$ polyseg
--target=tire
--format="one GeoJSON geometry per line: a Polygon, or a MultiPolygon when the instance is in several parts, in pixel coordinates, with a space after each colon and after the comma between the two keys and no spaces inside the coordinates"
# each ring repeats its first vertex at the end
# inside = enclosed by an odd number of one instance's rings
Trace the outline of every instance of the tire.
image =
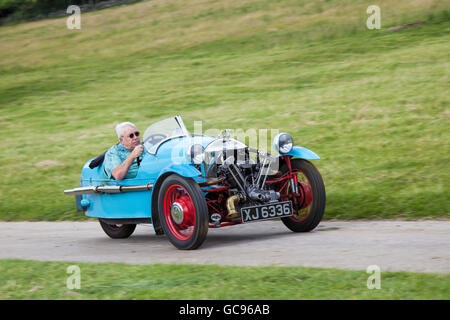
{"type": "Polygon", "coordinates": [[[123,224],[121,225],[109,224],[105,222],[101,219],[99,219],[100,224],[105,233],[111,238],[116,239],[122,239],[127,238],[132,235],[132,234],[135,230],[136,226],[136,224],[123,224]]]}
{"type": "MultiPolygon", "coordinates": [[[[308,232],[317,227],[321,220],[325,210],[326,196],[325,187],[321,175],[315,166],[309,161],[302,159],[291,159],[291,164],[292,170],[297,171],[299,191],[304,195],[309,194],[302,199],[310,199],[309,201],[305,200],[303,204],[297,204],[296,207],[293,203],[294,214],[293,216],[287,217],[281,219],[285,226],[294,232],[308,232]],[[309,202],[309,206],[305,204],[309,202]]],[[[284,173],[289,169],[285,163],[280,170],[284,173]]],[[[289,182],[287,187],[283,190],[292,195],[289,182]]]]}
{"type": "Polygon", "coordinates": [[[165,233],[173,245],[177,248],[183,250],[190,250],[198,248],[205,240],[208,230],[209,215],[205,198],[198,184],[192,178],[184,178],[178,175],[174,174],[167,177],[163,182],[160,189],[158,197],[158,211],[160,222],[165,233]]]}

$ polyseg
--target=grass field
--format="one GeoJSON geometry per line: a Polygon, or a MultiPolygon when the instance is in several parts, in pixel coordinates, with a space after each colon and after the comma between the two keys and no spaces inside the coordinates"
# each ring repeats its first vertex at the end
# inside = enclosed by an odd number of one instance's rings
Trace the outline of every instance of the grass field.
{"type": "MultiPolygon", "coordinates": [[[[292,133],[295,143],[315,151],[322,159],[315,163],[323,175],[327,190],[327,206],[324,219],[397,218],[413,219],[450,218],[449,143],[450,6],[448,1],[376,1],[381,9],[381,30],[367,30],[366,25],[368,1],[285,0],[281,1],[214,1],[194,0],[187,2],[155,0],[83,14],[80,30],[67,30],[65,18],[45,20],[0,27],[0,135],[3,141],[0,156],[0,220],[42,220],[85,219],[75,210],[73,197],[64,196],[62,190],[78,186],[82,166],[88,159],[101,153],[115,142],[114,125],[121,121],[133,121],[142,130],[152,122],[180,113],[189,127],[198,119],[205,120],[203,128],[275,128],[292,133]],[[389,26],[424,21],[423,25],[390,32],[389,26]]],[[[46,292],[50,296],[66,293],[56,290],[46,292]]],[[[116,295],[105,289],[104,297],[116,295]]]]}
{"type": "Polygon", "coordinates": [[[450,275],[397,272],[381,272],[380,289],[367,289],[367,281],[370,275],[364,271],[348,271],[332,269],[292,267],[241,267],[209,265],[132,265],[109,263],[42,262],[21,260],[0,260],[0,299],[127,299],[161,299],[176,300],[185,299],[194,300],[198,299],[235,300],[270,300],[335,299],[448,299],[450,295],[450,275]],[[75,283],[70,277],[76,274],[67,267],[73,265],[79,266],[80,289],[66,287],[75,283]]]}

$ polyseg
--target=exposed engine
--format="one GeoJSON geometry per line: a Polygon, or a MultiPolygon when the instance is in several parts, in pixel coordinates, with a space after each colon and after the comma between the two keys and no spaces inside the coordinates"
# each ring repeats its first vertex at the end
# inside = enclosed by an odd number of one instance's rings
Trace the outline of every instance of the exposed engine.
{"type": "MultiPolygon", "coordinates": [[[[280,194],[273,190],[266,188],[265,184],[267,177],[274,173],[273,166],[278,164],[278,158],[274,157],[269,154],[245,146],[244,148],[215,150],[205,157],[209,166],[208,165],[207,177],[216,178],[221,181],[220,185],[229,187],[225,201],[227,211],[226,218],[231,219],[236,218],[240,216],[240,207],[276,202],[280,199],[280,194]]],[[[211,220],[219,220],[219,215],[214,215],[211,220]]]]}

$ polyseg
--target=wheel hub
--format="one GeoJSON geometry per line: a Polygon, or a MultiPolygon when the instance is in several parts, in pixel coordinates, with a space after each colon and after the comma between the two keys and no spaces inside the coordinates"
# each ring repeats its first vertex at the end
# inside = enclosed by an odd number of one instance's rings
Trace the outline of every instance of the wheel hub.
{"type": "Polygon", "coordinates": [[[176,224],[180,224],[183,222],[184,218],[184,213],[183,208],[181,204],[177,202],[175,202],[172,204],[171,211],[171,215],[173,220],[176,224]]]}
{"type": "Polygon", "coordinates": [[[301,209],[305,208],[311,204],[312,200],[312,191],[310,187],[310,186],[303,182],[300,182],[299,184],[303,194],[303,203],[301,207],[301,209]]]}

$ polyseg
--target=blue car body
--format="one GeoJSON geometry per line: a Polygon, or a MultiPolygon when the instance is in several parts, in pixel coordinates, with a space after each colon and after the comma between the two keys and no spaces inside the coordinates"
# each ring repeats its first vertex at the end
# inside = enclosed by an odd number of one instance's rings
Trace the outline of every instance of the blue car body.
{"type": "MultiPolygon", "coordinates": [[[[88,160],[82,168],[80,187],[113,186],[131,187],[136,186],[150,186],[146,189],[142,187],[139,191],[127,192],[103,192],[81,193],[77,195],[77,207],[82,208],[86,216],[107,219],[147,219],[152,223],[152,217],[157,215],[157,207],[152,204],[157,198],[158,187],[167,175],[174,173],[186,178],[191,178],[199,183],[206,182],[205,164],[195,165],[188,154],[192,145],[199,144],[205,148],[217,138],[202,135],[194,136],[187,134],[170,137],[146,149],[141,161],[138,172],[135,178],[131,179],[118,180],[110,179],[105,175],[103,163],[95,168],[90,168],[90,164],[95,158],[88,160]]],[[[310,160],[320,159],[313,151],[295,145],[287,155],[310,160]]],[[[73,190],[66,190],[65,194],[72,194],[73,190]]]]}

